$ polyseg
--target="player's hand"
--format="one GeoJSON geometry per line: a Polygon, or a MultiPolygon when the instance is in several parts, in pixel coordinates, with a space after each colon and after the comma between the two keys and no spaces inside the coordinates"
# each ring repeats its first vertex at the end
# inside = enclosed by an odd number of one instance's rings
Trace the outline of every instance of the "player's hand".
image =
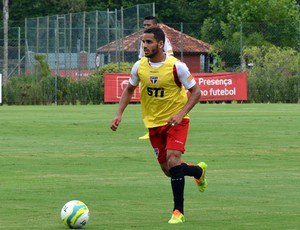
{"type": "Polygon", "coordinates": [[[110,128],[113,130],[111,131],[116,131],[121,121],[121,117],[119,116],[117,116],[112,120],[110,128]]]}
{"type": "Polygon", "coordinates": [[[172,126],[176,126],[176,125],[180,124],[183,119],[183,117],[178,114],[174,114],[176,115],[172,115],[167,121],[168,124],[172,126]]]}

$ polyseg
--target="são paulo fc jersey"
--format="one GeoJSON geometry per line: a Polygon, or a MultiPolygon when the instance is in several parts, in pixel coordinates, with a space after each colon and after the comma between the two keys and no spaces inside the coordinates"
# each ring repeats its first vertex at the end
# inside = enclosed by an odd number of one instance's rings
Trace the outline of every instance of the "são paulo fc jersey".
{"type": "MultiPolygon", "coordinates": [[[[161,126],[167,124],[167,119],[172,115],[177,113],[185,106],[187,99],[186,89],[193,87],[196,83],[185,64],[174,57],[166,55],[166,59],[164,62],[156,63],[152,63],[145,57],[135,63],[131,72],[131,77],[129,80],[130,84],[136,86],[140,83],[140,98],[143,116],[143,120],[146,127],[149,128],[161,126]]],[[[187,114],[186,118],[188,118],[187,114]]]]}

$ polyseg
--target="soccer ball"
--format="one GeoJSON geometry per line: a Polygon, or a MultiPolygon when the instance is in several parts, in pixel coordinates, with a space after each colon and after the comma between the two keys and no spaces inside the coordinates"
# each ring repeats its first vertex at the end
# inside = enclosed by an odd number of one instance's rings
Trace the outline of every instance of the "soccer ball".
{"type": "Polygon", "coordinates": [[[82,202],[78,200],[71,200],[65,204],[61,210],[61,218],[66,226],[71,229],[77,229],[81,228],[85,225],[86,225],[89,219],[89,210],[87,206],[82,202]]]}

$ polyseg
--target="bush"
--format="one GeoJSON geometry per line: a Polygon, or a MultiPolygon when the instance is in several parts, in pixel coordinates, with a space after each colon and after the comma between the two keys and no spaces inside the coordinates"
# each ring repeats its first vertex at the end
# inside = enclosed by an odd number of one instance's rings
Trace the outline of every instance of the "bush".
{"type": "Polygon", "coordinates": [[[3,103],[10,105],[47,105],[56,103],[60,105],[71,104],[98,104],[103,103],[104,97],[104,86],[103,75],[107,72],[130,72],[133,63],[121,63],[109,64],[97,69],[95,73],[86,78],[75,80],[69,77],[63,77],[59,76],[55,77],[49,75],[47,63],[43,61],[43,56],[36,56],[36,59],[39,60],[39,64],[35,67],[39,70],[35,76],[27,75],[29,76],[15,76],[9,79],[6,85],[3,86],[3,103]]]}
{"type": "Polygon", "coordinates": [[[244,49],[244,58],[246,63],[250,63],[254,66],[248,70],[248,94],[250,102],[270,102],[274,103],[278,102],[293,103],[297,103],[300,97],[299,93],[300,79],[299,72],[300,54],[291,48],[282,48],[271,45],[270,46],[248,47],[244,49]]]}
{"type": "Polygon", "coordinates": [[[41,90],[38,86],[36,78],[31,76],[22,76],[20,77],[15,77],[11,78],[4,89],[4,94],[3,103],[11,104],[26,105],[35,104],[39,104],[37,100],[37,98],[41,98],[41,90]]]}
{"type": "Polygon", "coordinates": [[[300,77],[299,75],[288,77],[277,77],[273,79],[261,76],[251,75],[251,73],[248,77],[248,97],[249,102],[260,103],[280,103],[278,102],[287,103],[298,103],[300,96],[300,77]]]}

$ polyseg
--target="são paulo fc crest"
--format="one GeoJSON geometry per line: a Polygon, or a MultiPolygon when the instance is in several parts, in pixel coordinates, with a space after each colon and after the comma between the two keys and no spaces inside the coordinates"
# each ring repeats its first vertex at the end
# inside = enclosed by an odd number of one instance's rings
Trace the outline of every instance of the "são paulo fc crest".
{"type": "Polygon", "coordinates": [[[156,76],[150,76],[150,80],[152,84],[156,84],[158,80],[158,77],[156,76]]]}

